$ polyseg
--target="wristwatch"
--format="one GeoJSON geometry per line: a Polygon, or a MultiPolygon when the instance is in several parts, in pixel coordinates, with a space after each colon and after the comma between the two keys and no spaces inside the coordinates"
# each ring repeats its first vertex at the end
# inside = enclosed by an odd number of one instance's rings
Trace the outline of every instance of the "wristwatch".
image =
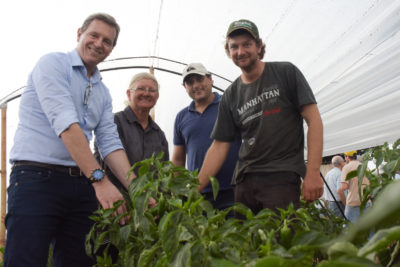
{"type": "Polygon", "coordinates": [[[101,181],[104,177],[105,175],[104,170],[100,169],[96,169],[94,170],[93,170],[89,178],[90,181],[93,182],[97,182],[101,181]]]}

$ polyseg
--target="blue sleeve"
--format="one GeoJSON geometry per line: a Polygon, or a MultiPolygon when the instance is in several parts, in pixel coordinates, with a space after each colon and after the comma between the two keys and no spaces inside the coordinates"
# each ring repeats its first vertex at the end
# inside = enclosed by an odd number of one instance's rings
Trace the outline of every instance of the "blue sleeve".
{"type": "Polygon", "coordinates": [[[58,136],[72,124],[78,122],[79,122],[78,116],[71,92],[69,80],[68,65],[67,59],[61,55],[63,54],[50,54],[41,58],[35,67],[32,72],[32,79],[41,107],[47,118],[51,126],[54,130],[57,136],[58,136]]]}
{"type": "Polygon", "coordinates": [[[178,113],[175,119],[174,128],[174,132],[173,141],[174,145],[179,146],[185,145],[185,141],[183,135],[182,136],[181,126],[180,128],[182,121],[182,111],[178,113]]]}

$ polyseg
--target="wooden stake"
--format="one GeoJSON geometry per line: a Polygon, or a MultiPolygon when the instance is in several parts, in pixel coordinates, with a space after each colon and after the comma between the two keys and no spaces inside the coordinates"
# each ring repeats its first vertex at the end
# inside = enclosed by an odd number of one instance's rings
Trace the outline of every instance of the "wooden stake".
{"type": "Polygon", "coordinates": [[[1,218],[0,225],[0,246],[5,247],[5,231],[6,233],[5,227],[6,203],[7,176],[6,165],[6,118],[7,104],[3,104],[1,107],[1,199],[0,214],[1,218]]]}

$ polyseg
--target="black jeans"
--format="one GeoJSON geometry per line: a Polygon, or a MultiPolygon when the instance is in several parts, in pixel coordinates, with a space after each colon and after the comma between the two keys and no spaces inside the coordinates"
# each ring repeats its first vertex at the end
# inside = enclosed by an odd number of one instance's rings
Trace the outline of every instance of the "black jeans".
{"type": "MultiPolygon", "coordinates": [[[[286,209],[290,203],[293,203],[295,208],[298,208],[300,203],[300,187],[301,181],[299,175],[293,172],[275,172],[273,173],[246,173],[242,182],[235,186],[235,202],[240,202],[250,208],[254,214],[256,214],[263,209],[267,208],[275,211],[279,208],[286,209]]],[[[236,217],[242,219],[245,217],[240,214],[235,214],[236,217]]]]}
{"type": "Polygon", "coordinates": [[[84,176],[73,176],[43,168],[31,166],[17,166],[12,169],[10,177],[10,184],[8,188],[8,211],[5,222],[7,229],[7,236],[4,259],[4,267],[17,266],[41,267],[46,266],[50,243],[54,244],[53,256],[55,266],[62,266],[85,267],[94,265],[95,261],[85,254],[85,237],[94,222],[88,217],[98,208],[98,204],[93,187],[84,176]]]}
{"type": "MultiPolygon", "coordinates": [[[[218,193],[216,200],[214,200],[213,194],[212,192],[202,193],[204,195],[204,199],[210,201],[214,208],[215,209],[222,210],[230,207],[233,206],[234,202],[234,191],[233,189],[229,189],[227,190],[220,190],[218,193]]],[[[233,211],[229,213],[228,212],[227,218],[233,217],[234,215],[233,211]]]]}

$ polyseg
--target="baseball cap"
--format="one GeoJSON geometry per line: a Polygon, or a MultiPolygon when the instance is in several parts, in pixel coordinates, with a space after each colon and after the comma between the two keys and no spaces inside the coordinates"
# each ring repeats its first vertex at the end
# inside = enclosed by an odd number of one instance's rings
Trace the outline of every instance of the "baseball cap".
{"type": "Polygon", "coordinates": [[[228,29],[226,36],[227,38],[233,32],[237,30],[244,30],[251,34],[255,39],[259,39],[259,34],[257,26],[252,22],[249,20],[241,19],[231,23],[228,29]]]}
{"type": "Polygon", "coordinates": [[[203,64],[199,63],[191,63],[185,67],[182,73],[183,83],[188,75],[194,74],[197,74],[203,76],[210,74],[204,66],[203,64]]]}
{"type": "Polygon", "coordinates": [[[356,153],[357,155],[357,151],[355,150],[351,151],[350,151],[343,153],[347,156],[353,157],[356,153]]]}

